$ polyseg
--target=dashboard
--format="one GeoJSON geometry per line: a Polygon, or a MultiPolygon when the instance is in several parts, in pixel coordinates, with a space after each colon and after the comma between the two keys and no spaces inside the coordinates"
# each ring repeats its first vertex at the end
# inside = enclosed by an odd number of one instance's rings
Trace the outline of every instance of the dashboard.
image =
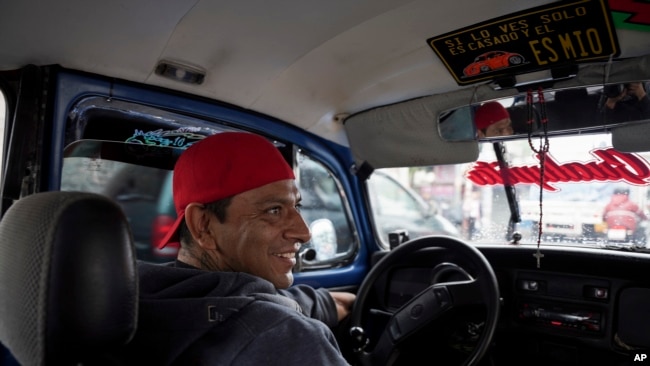
{"type": "MultiPolygon", "coordinates": [[[[615,365],[629,361],[629,353],[636,349],[650,349],[650,256],[640,253],[597,250],[588,248],[544,247],[540,248],[544,255],[538,269],[535,254],[537,248],[499,245],[484,245],[477,247],[492,266],[498,280],[501,299],[500,318],[491,349],[485,360],[485,364],[521,364],[522,360],[527,360],[526,364],[541,365],[578,365],[582,364],[615,365]]],[[[434,283],[463,280],[472,275],[473,267],[462,258],[452,258],[446,251],[433,248],[419,253],[386,273],[385,281],[378,281],[383,297],[378,300],[378,307],[394,311],[414,296],[434,283]]],[[[476,325],[471,316],[463,321],[476,325]]]]}

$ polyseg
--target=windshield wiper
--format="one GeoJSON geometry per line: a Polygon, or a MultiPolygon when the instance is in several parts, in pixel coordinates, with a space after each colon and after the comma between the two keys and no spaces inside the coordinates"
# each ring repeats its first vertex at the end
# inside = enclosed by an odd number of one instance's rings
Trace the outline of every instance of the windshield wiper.
{"type": "MultiPolygon", "coordinates": [[[[506,149],[503,142],[494,142],[493,146],[495,153],[498,162],[507,200],[511,215],[510,216],[506,238],[509,241],[514,238],[515,228],[517,223],[521,222],[521,218],[518,201],[516,197],[516,191],[514,186],[511,182],[509,172],[509,163],[506,158],[506,149]]],[[[514,240],[518,242],[518,239],[514,240]]]]}

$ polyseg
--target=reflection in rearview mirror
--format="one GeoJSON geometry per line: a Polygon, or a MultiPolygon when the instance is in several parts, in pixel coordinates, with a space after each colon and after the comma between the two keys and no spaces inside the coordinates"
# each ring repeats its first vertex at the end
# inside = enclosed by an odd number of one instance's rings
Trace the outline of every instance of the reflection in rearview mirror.
{"type": "Polygon", "coordinates": [[[547,127],[549,134],[556,134],[570,130],[580,130],[587,131],[600,130],[618,125],[634,123],[650,119],[650,97],[647,93],[650,83],[637,81],[627,83],[602,85],[590,87],[555,90],[545,90],[541,99],[536,91],[529,96],[525,92],[512,97],[464,106],[441,114],[439,121],[439,131],[442,138],[448,141],[490,140],[510,136],[540,135],[543,130],[543,121],[548,121],[547,127]]]}
{"type": "Polygon", "coordinates": [[[475,112],[474,121],[476,128],[478,138],[504,136],[508,136],[513,134],[512,122],[508,111],[500,102],[492,101],[483,104],[478,107],[475,112]]]}

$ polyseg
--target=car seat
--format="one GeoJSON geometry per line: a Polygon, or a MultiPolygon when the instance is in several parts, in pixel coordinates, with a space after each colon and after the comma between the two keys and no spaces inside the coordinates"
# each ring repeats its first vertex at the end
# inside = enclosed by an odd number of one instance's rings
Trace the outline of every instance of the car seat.
{"type": "Polygon", "coordinates": [[[4,344],[21,365],[115,365],[110,354],[131,340],[136,330],[138,307],[138,287],[133,240],[127,220],[120,207],[108,198],[94,193],[56,191],[37,193],[18,200],[9,208],[0,222],[0,343],[4,344]]]}
{"type": "Polygon", "coordinates": [[[549,123],[556,125],[560,123],[562,128],[568,129],[592,126],[603,117],[599,117],[598,104],[599,95],[589,95],[586,88],[575,88],[571,89],[561,90],[555,93],[554,100],[547,103],[547,111],[549,123]]]}
{"type": "MultiPolygon", "coordinates": [[[[525,104],[521,104],[523,105],[518,105],[507,108],[511,121],[513,130],[513,134],[517,135],[520,134],[527,134],[529,130],[528,121],[528,110],[529,106],[525,104]]],[[[532,118],[533,116],[532,126],[530,126],[532,132],[536,132],[539,128],[540,120],[539,112],[536,106],[532,106],[532,118]]]]}

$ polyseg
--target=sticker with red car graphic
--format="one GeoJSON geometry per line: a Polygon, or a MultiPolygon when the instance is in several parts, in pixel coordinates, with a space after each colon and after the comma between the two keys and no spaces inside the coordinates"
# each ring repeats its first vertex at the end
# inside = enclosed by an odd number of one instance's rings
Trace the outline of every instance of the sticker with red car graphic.
{"type": "Polygon", "coordinates": [[[428,39],[427,43],[440,58],[459,85],[510,77],[517,74],[572,65],[577,63],[605,59],[619,54],[618,42],[608,5],[606,0],[580,0],[558,2],[511,14],[428,39]]]}
{"type": "Polygon", "coordinates": [[[504,51],[489,51],[476,57],[473,62],[463,69],[463,76],[468,77],[476,76],[481,73],[485,73],[509,67],[514,67],[524,65],[527,63],[523,56],[521,54],[504,51]]]}

